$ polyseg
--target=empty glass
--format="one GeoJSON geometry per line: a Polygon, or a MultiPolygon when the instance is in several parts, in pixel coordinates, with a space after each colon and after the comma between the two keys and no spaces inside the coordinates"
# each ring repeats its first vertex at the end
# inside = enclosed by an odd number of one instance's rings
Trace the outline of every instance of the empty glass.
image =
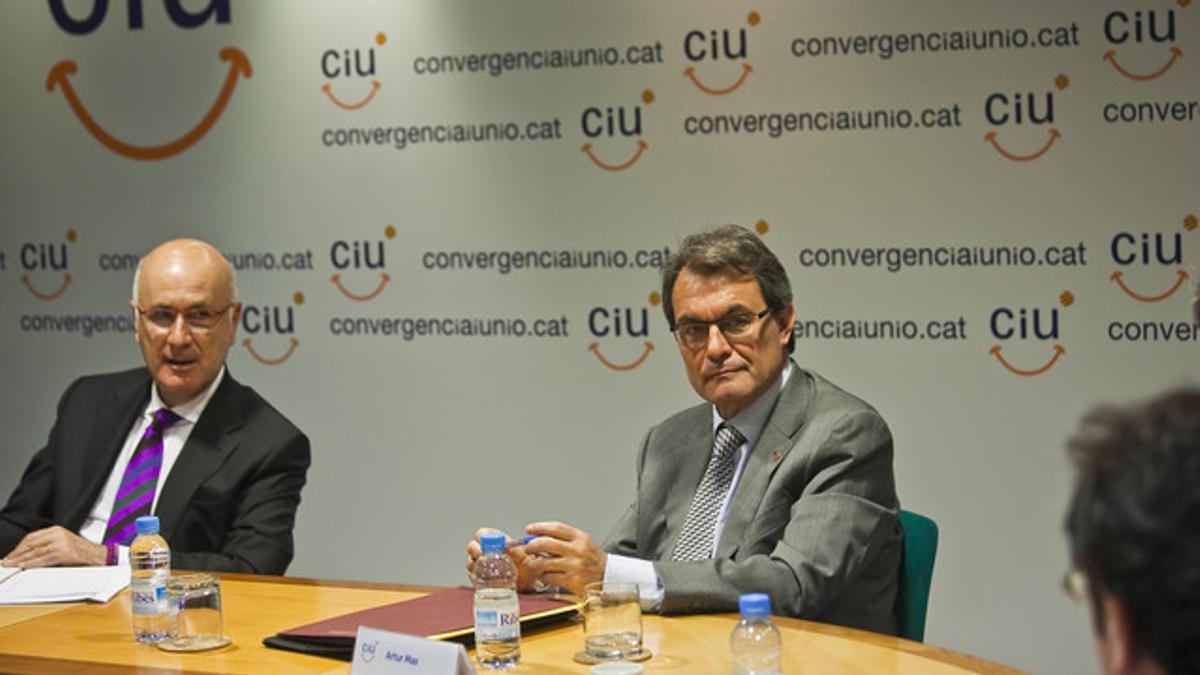
{"type": "Polygon", "coordinates": [[[642,619],[637,585],[631,583],[595,582],[585,586],[583,611],[586,655],[592,659],[611,660],[635,658],[642,655],[642,619]]]}
{"type": "Polygon", "coordinates": [[[189,574],[169,577],[166,586],[171,617],[169,638],[158,645],[162,648],[171,651],[198,651],[216,648],[229,644],[229,639],[224,636],[219,578],[208,574],[189,574]]]}

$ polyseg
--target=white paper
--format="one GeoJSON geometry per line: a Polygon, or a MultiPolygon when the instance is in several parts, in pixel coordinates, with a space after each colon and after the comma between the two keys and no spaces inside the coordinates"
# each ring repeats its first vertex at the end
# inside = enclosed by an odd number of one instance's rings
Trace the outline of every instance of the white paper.
{"type": "Polygon", "coordinates": [[[92,566],[88,567],[58,567],[21,570],[0,582],[0,604],[31,604],[84,601],[107,602],[130,583],[130,568],[126,566],[92,566]]]}
{"type": "Polygon", "coordinates": [[[359,625],[355,644],[351,671],[352,675],[377,675],[401,673],[419,675],[476,675],[464,646],[460,644],[433,640],[359,625]]]}

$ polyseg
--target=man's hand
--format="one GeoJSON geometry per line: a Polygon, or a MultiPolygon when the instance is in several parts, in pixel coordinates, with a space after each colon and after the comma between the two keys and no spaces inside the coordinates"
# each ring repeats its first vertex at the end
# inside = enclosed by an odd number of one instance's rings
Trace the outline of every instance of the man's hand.
{"type": "MultiPolygon", "coordinates": [[[[513,545],[511,540],[506,536],[506,541],[508,541],[507,552],[516,567],[518,574],[517,589],[522,592],[529,592],[534,590],[534,583],[538,577],[526,566],[527,554],[523,545],[513,545]]],[[[468,577],[474,583],[472,572],[475,561],[483,554],[478,540],[482,534],[490,532],[499,532],[494,528],[485,527],[477,530],[473,538],[468,542],[466,566],[468,577]]]]}
{"type": "Polygon", "coordinates": [[[2,561],[3,566],[12,567],[30,568],[56,566],[106,565],[107,550],[105,546],[93,543],[60,526],[53,526],[28,533],[2,561]]]}
{"type": "Polygon", "coordinates": [[[588,533],[560,522],[537,522],[527,526],[526,533],[539,536],[523,547],[524,562],[520,567],[523,577],[540,580],[547,585],[561,587],[580,597],[584,586],[589,583],[603,580],[608,554],[597,545],[588,533]]]}

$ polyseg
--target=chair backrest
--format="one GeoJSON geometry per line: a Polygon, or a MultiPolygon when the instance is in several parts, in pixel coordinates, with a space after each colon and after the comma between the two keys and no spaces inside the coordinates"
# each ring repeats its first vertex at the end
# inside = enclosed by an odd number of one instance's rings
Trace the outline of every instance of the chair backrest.
{"type": "Polygon", "coordinates": [[[928,517],[902,509],[898,515],[903,534],[903,549],[898,588],[894,611],[897,617],[900,637],[916,641],[923,641],[929,595],[938,542],[938,528],[935,522],[928,517]]]}

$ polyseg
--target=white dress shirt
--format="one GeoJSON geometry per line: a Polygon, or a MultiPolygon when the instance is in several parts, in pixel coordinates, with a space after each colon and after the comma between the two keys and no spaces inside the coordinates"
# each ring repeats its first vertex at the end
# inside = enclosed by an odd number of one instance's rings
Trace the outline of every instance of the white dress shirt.
{"type": "MultiPolygon", "coordinates": [[[[749,456],[750,449],[754,447],[771,412],[793,370],[789,359],[777,381],[748,407],[729,420],[722,419],[716,407],[712,406],[712,423],[714,435],[720,424],[725,423],[733,427],[745,437],[745,442],[738,447],[735,472],[714,528],[713,551],[717,548],[726,523],[730,505],[749,456]]],[[[649,612],[657,611],[661,605],[664,593],[660,579],[654,569],[653,561],[614,554],[608,554],[604,580],[638,584],[642,610],[649,612]]]]}
{"type": "MultiPolygon", "coordinates": [[[[156,385],[152,383],[150,399],[141,414],[132,426],[104,487],[79,531],[81,537],[94,543],[102,543],[106,532],[109,518],[127,466],[146,429],[150,424],[156,411],[166,406],[158,394],[156,385]]],[[[170,409],[181,418],[164,432],[162,461],[151,507],[151,514],[155,511],[161,490],[183,447],[216,389],[224,377],[225,371],[223,366],[218,375],[208,387],[193,399],[170,409]]],[[[120,546],[119,564],[128,564],[128,547],[120,546]]]]}

